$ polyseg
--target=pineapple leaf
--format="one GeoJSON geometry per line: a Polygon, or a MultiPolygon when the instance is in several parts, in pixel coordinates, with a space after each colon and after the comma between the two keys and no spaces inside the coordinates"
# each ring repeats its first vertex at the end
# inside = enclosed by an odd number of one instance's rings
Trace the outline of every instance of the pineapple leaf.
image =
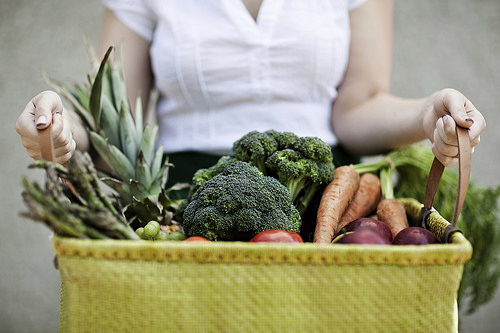
{"type": "Polygon", "coordinates": [[[101,95],[101,128],[108,139],[109,143],[119,147],[120,143],[120,118],[118,113],[114,107],[110,99],[107,95],[101,95]]]}
{"type": "Polygon", "coordinates": [[[151,169],[151,173],[153,177],[165,177],[165,183],[167,179],[168,179],[166,170],[161,170],[163,169],[167,169],[167,167],[171,165],[169,163],[168,165],[168,160],[164,160],[163,148],[161,145],[157,150],[153,160],[151,164],[150,163],[151,169]]]}
{"type": "Polygon", "coordinates": [[[127,216],[131,216],[134,220],[134,223],[139,226],[143,226],[147,224],[151,220],[156,220],[161,223],[163,222],[164,218],[163,209],[156,203],[147,198],[143,200],[139,200],[135,198],[127,207],[125,213],[127,216]]]}
{"type": "Polygon", "coordinates": [[[156,139],[157,131],[158,130],[157,126],[150,126],[149,124],[144,127],[143,136],[143,140],[142,138],[140,149],[142,152],[146,161],[146,163],[151,164],[154,157],[154,147],[156,139]]]}
{"type": "Polygon", "coordinates": [[[136,136],[135,129],[135,124],[129,109],[122,104],[119,117],[120,137],[121,146],[124,153],[132,163],[135,163],[137,159],[138,149],[138,143],[140,139],[136,136]]]}
{"type": "Polygon", "coordinates": [[[127,202],[131,202],[132,200],[131,190],[130,186],[130,182],[124,182],[116,178],[111,177],[107,175],[102,175],[101,173],[100,178],[100,180],[113,190],[118,194],[118,197],[116,197],[116,200],[122,203],[127,202]]]}
{"type": "MultiPolygon", "coordinates": [[[[75,84],[74,89],[72,94],[81,106],[83,109],[87,110],[89,106],[89,93],[80,86],[75,84]]],[[[68,91],[68,93],[72,93],[70,92],[68,91]]]]}
{"type": "Polygon", "coordinates": [[[115,146],[108,143],[106,139],[94,132],[90,132],[90,139],[93,145],[99,154],[102,158],[119,178],[125,182],[134,179],[135,174],[133,165],[123,153],[120,149],[115,146]]]}
{"type": "MultiPolygon", "coordinates": [[[[112,71],[110,76],[111,80],[111,90],[113,94],[113,98],[114,104],[116,109],[119,109],[124,106],[128,109],[128,103],[127,98],[126,89],[120,69],[117,66],[119,62],[115,60],[115,67],[112,71]]],[[[118,58],[120,57],[115,57],[118,58]]]]}
{"type": "Polygon", "coordinates": [[[151,182],[152,184],[152,179],[151,175],[150,170],[146,164],[141,161],[139,160],[135,167],[135,173],[136,177],[135,179],[147,189],[149,189],[151,182]]]}
{"type": "Polygon", "coordinates": [[[113,70],[110,64],[108,62],[105,66],[104,70],[104,74],[102,80],[101,96],[108,96],[108,97],[113,105],[113,108],[119,110],[119,105],[117,108],[115,101],[113,93],[112,71],[113,70]]]}
{"type": "Polygon", "coordinates": [[[96,76],[93,82],[90,96],[89,105],[89,111],[93,117],[96,128],[100,128],[101,108],[101,100],[103,81],[103,77],[107,62],[113,47],[109,47],[100,65],[96,76]]]}

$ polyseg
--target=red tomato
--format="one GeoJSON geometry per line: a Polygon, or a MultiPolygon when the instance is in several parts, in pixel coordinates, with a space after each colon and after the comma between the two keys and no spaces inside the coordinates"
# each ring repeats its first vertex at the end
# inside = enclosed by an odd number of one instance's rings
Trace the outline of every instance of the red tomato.
{"type": "Polygon", "coordinates": [[[209,240],[203,237],[197,236],[193,236],[188,238],[187,238],[183,241],[192,242],[201,241],[210,242],[209,240]]]}
{"type": "Polygon", "coordinates": [[[302,239],[298,233],[281,230],[266,230],[259,233],[248,242],[267,242],[288,243],[303,243],[302,239]]]}

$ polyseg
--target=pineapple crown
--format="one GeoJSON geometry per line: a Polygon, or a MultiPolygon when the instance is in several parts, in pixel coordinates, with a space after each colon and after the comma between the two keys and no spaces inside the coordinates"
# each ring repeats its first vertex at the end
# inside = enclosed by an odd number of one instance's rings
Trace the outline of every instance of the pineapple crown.
{"type": "Polygon", "coordinates": [[[176,203],[170,200],[168,196],[169,191],[164,188],[168,178],[168,169],[171,165],[163,152],[163,147],[155,147],[158,129],[156,125],[144,124],[143,117],[142,103],[140,99],[136,99],[135,110],[133,115],[127,97],[125,83],[123,77],[121,58],[119,52],[115,55],[113,64],[109,63],[110,56],[114,48],[109,47],[102,61],[98,62],[94,52],[89,47],[89,52],[97,71],[94,77],[89,76],[87,85],[75,84],[72,89],[58,84],[54,84],[58,90],[71,104],[88,130],[91,144],[98,157],[106,163],[106,171],[100,170],[103,181],[116,191],[116,197],[128,218],[132,221],[137,221],[138,226],[144,225],[150,220],[155,220],[165,224],[169,224],[174,213],[167,211],[175,208],[176,203]]]}

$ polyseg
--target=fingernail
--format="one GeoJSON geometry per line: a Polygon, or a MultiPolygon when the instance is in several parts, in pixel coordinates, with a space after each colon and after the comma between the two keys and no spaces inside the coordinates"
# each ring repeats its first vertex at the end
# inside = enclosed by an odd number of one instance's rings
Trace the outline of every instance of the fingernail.
{"type": "Polygon", "coordinates": [[[448,117],[450,117],[446,114],[442,116],[443,125],[446,126],[448,125],[446,125],[448,122],[448,117]]]}
{"type": "Polygon", "coordinates": [[[465,121],[472,122],[470,123],[474,124],[474,120],[471,118],[466,118],[465,121]]]}
{"type": "Polygon", "coordinates": [[[43,115],[39,116],[36,122],[36,126],[39,127],[47,125],[47,117],[43,115]]]}

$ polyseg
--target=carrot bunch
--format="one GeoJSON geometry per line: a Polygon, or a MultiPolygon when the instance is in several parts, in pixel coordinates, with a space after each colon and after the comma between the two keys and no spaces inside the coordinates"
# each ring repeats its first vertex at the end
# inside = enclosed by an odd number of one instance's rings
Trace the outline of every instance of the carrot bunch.
{"type": "Polygon", "coordinates": [[[331,243],[335,236],[339,234],[346,225],[359,218],[368,216],[373,213],[377,214],[377,219],[388,225],[394,237],[400,231],[408,226],[408,222],[405,209],[402,203],[394,197],[391,179],[392,172],[390,167],[379,168],[380,177],[375,173],[363,169],[364,165],[348,165],[337,167],[334,171],[334,179],[327,186],[323,192],[317,214],[316,229],[315,227],[313,242],[326,244],[331,243]]]}
{"type": "Polygon", "coordinates": [[[353,166],[341,166],[334,169],[334,178],[327,186],[323,192],[317,214],[317,219],[313,239],[313,243],[331,243],[339,223],[345,211],[350,204],[360,185],[360,176],[353,166]]]}

